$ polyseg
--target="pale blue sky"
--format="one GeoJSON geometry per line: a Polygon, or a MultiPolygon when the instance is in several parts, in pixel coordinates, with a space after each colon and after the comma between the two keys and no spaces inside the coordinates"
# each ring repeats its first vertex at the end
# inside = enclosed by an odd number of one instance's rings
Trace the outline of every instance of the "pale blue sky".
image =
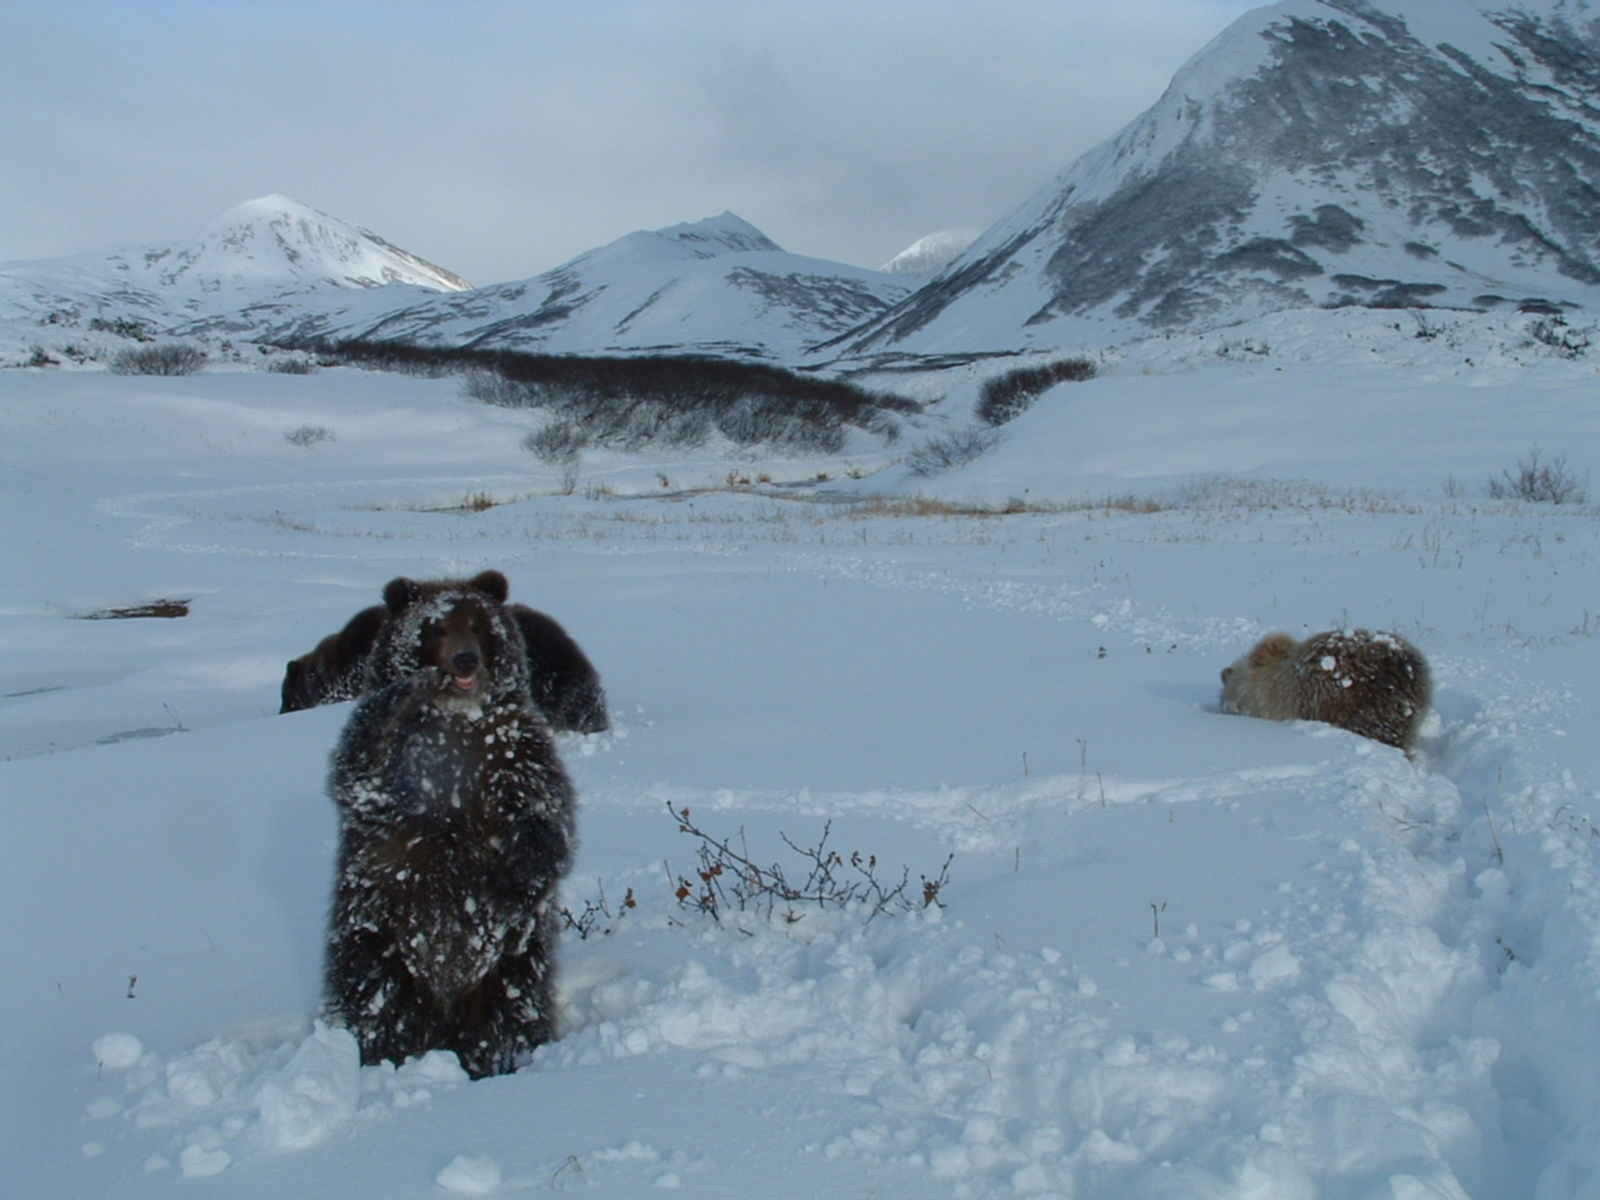
{"type": "Polygon", "coordinates": [[[816,0],[514,3],[347,0],[333,3],[167,2],[10,0],[0,17],[0,260],[43,257],[193,236],[227,207],[259,195],[280,191],[482,283],[528,276],[628,232],[733,211],[794,252],[875,266],[921,235],[945,227],[982,227],[1007,214],[1071,160],[1155,102],[1176,68],[1254,2],[1243,0],[1009,0],[816,0]]]}

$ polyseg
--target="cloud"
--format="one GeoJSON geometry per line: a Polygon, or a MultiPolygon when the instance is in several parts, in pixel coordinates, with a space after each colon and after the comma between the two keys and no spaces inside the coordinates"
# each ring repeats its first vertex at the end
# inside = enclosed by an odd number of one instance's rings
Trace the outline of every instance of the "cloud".
{"type": "Polygon", "coordinates": [[[1071,160],[1155,102],[1176,68],[1248,5],[1240,0],[1127,0],[1107,8],[1048,0],[996,0],[990,3],[696,0],[673,3],[379,3],[240,5],[186,3],[49,5],[26,0],[0,15],[0,104],[33,117],[0,128],[10,187],[0,190],[0,258],[51,256],[130,242],[187,238],[235,202],[276,190],[357,224],[480,283],[526,276],[628,232],[733,210],[793,251],[875,266],[926,232],[953,226],[985,226],[1007,214],[1071,160]]]}

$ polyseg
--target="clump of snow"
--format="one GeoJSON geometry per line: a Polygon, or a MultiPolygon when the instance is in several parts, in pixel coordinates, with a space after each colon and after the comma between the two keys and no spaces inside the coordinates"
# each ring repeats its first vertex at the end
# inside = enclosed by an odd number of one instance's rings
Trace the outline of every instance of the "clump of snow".
{"type": "Polygon", "coordinates": [[[491,1157],[458,1155],[439,1171],[436,1180],[439,1186],[449,1192],[467,1195],[488,1195],[498,1190],[503,1182],[500,1167],[491,1157]]]}
{"type": "Polygon", "coordinates": [[[96,1063],[107,1069],[117,1071],[125,1070],[137,1064],[144,1052],[143,1043],[134,1035],[127,1033],[108,1033],[96,1039],[93,1044],[93,1052],[96,1063]]]}
{"type": "Polygon", "coordinates": [[[356,1040],[348,1030],[328,1027],[320,1021],[283,1070],[262,1082],[254,1098],[261,1118],[256,1137],[266,1149],[303,1150],[320,1142],[351,1119],[356,1112],[360,1088],[360,1056],[356,1040]]]}
{"type": "Polygon", "coordinates": [[[213,1176],[221,1173],[231,1165],[232,1157],[227,1151],[217,1147],[211,1147],[198,1144],[192,1144],[185,1147],[179,1155],[179,1165],[182,1175],[186,1178],[199,1178],[213,1176]]]}

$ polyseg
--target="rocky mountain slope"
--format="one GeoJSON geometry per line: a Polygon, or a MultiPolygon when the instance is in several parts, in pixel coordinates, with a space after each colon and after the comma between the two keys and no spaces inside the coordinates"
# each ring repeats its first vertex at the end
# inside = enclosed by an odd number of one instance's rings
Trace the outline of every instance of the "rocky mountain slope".
{"type": "Polygon", "coordinates": [[[1245,15],[1183,67],[1159,102],[1114,138],[1073,163],[1017,213],[993,227],[927,287],[829,349],[847,353],[1039,347],[1236,322],[1260,313],[1303,306],[1598,306],[1600,299],[1600,38],[1588,0],[1520,0],[1510,5],[1432,0],[1289,0],[1245,15]]]}

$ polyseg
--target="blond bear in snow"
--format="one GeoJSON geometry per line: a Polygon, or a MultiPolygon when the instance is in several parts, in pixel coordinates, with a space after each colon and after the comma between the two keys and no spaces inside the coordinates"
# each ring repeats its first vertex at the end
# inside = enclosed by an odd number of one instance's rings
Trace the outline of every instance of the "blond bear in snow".
{"type": "Polygon", "coordinates": [[[1263,637],[1249,652],[1221,672],[1223,712],[1277,720],[1320,720],[1410,752],[1432,699],[1429,667],[1419,651],[1398,634],[1357,629],[1317,633],[1300,642],[1282,632],[1263,637]]]}

